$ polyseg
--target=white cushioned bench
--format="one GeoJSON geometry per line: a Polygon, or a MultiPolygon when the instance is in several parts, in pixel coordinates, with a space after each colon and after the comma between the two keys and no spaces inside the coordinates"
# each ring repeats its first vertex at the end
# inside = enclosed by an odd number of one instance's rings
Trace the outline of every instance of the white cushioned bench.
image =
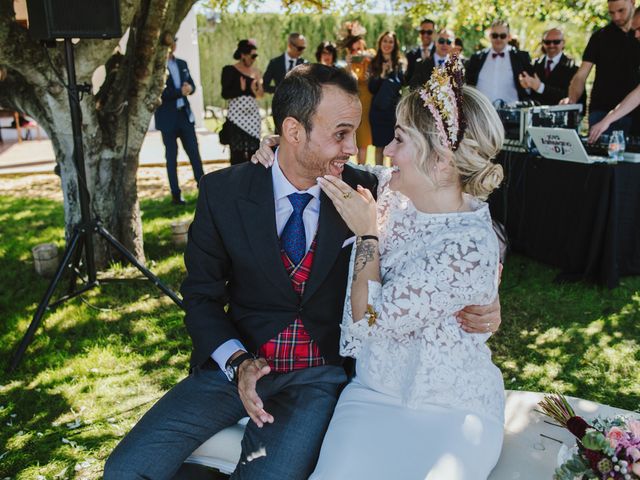
{"type": "MultiPolygon", "coordinates": [[[[564,429],[545,423],[547,417],[535,411],[544,394],[524,391],[506,391],[505,430],[504,442],[500,459],[488,480],[532,480],[551,479],[555,470],[560,443],[540,435],[540,433],[561,441],[570,446],[575,443],[572,435],[564,429]]],[[[241,454],[240,444],[248,418],[244,418],[241,422],[218,433],[198,448],[186,461],[192,463],[214,468],[223,473],[229,474],[233,472],[241,454]]],[[[632,413],[628,411],[573,397],[567,397],[577,414],[589,418],[632,413]]]]}

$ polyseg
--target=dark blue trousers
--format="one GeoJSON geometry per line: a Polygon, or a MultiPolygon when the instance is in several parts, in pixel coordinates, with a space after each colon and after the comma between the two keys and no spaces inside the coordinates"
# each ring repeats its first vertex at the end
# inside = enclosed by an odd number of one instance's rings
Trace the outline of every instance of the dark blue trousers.
{"type": "Polygon", "coordinates": [[[189,121],[187,109],[177,111],[178,118],[174,125],[174,129],[161,131],[166,153],[166,166],[171,193],[175,196],[179,196],[181,192],[179,185],[177,171],[177,156],[178,150],[177,139],[179,138],[191,164],[196,182],[198,182],[203,174],[203,170],[201,158],[199,152],[197,139],[195,131],[194,124],[189,121]]]}
{"type": "MultiPolygon", "coordinates": [[[[186,458],[207,439],[247,415],[239,397],[236,385],[228,381],[224,373],[218,370],[195,369],[193,373],[165,394],[141,419],[115,449],[105,464],[104,480],[157,480],[179,478],[178,470],[186,458]]],[[[335,406],[340,388],[347,380],[343,367],[321,366],[283,374],[272,373],[260,379],[257,386],[257,393],[264,402],[265,410],[273,415],[274,423],[259,428],[250,420],[243,439],[240,462],[231,478],[235,480],[306,480],[315,468],[321,444],[335,406]]]]}

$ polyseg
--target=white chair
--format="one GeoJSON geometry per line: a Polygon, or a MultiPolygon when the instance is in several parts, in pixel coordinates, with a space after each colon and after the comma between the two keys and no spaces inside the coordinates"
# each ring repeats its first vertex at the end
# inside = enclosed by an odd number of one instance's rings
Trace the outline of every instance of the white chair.
{"type": "MultiPolygon", "coordinates": [[[[500,459],[488,480],[536,480],[552,478],[557,464],[557,454],[562,442],[570,446],[575,443],[573,436],[566,430],[546,422],[547,417],[537,412],[537,404],[544,397],[543,393],[520,391],[506,391],[506,398],[504,442],[500,459]]],[[[215,435],[193,452],[186,462],[214,468],[225,474],[231,474],[239,460],[241,452],[240,444],[248,418],[244,418],[237,424],[222,431],[215,435]]],[[[624,410],[573,397],[567,397],[577,414],[589,419],[598,416],[608,416],[633,413],[624,410]]]]}

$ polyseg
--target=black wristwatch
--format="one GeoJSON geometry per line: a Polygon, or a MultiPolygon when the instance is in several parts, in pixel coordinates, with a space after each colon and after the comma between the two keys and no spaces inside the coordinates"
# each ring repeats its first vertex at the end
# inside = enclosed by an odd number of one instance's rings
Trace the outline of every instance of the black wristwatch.
{"type": "Polygon", "coordinates": [[[252,353],[246,352],[233,359],[228,361],[225,369],[225,373],[229,381],[233,382],[237,384],[238,380],[238,368],[245,360],[249,359],[253,360],[256,358],[252,353]]]}

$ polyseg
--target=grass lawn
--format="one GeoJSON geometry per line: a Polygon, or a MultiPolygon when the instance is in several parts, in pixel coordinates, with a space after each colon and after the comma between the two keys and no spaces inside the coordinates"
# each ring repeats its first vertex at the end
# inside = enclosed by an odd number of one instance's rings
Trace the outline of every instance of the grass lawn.
{"type": "MultiPolygon", "coordinates": [[[[38,243],[54,241],[63,249],[63,213],[60,201],[31,195],[0,195],[0,414],[0,478],[31,479],[100,478],[104,460],[119,440],[162,393],[186,374],[190,344],[178,307],[130,268],[116,265],[102,275],[115,279],[47,314],[17,373],[6,375],[8,361],[28,325],[48,282],[34,273],[30,249],[38,243]]],[[[512,254],[505,265],[501,290],[503,322],[500,332],[490,341],[496,363],[502,369],[507,389],[559,391],[628,409],[640,409],[640,278],[625,278],[619,288],[611,291],[585,284],[559,285],[553,283],[556,270],[512,254]]],[[[190,192],[186,209],[175,209],[167,197],[149,196],[142,200],[146,254],[149,266],[171,287],[177,290],[184,274],[182,252],[171,244],[170,221],[191,216],[195,205],[195,192],[190,192]]]]}

